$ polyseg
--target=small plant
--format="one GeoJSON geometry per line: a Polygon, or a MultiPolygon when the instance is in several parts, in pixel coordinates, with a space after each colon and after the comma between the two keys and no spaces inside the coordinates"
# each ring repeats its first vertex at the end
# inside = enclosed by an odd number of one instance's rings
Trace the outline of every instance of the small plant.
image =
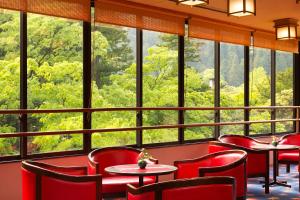
{"type": "Polygon", "coordinates": [[[275,135],[274,137],[273,135],[271,144],[276,147],[278,144],[278,139],[275,135]]]}
{"type": "Polygon", "coordinates": [[[147,165],[147,160],[153,157],[148,153],[146,149],[142,149],[141,152],[138,157],[138,165],[140,168],[141,169],[145,169],[147,165]]]}

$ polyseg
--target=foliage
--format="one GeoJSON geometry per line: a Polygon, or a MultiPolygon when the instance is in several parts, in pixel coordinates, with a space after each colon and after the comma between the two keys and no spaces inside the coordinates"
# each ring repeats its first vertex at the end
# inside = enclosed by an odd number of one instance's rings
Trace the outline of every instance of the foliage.
{"type": "MultiPolygon", "coordinates": [[[[82,108],[82,77],[83,67],[82,58],[83,44],[82,37],[82,23],[50,17],[28,14],[28,108],[36,109],[82,108]]],[[[135,29],[99,25],[95,27],[92,34],[93,42],[93,58],[92,107],[135,107],[136,101],[135,29]]],[[[144,51],[143,74],[143,107],[178,107],[178,36],[148,32],[144,43],[147,48],[144,51]]],[[[186,65],[185,70],[185,106],[192,107],[214,107],[214,60],[213,56],[214,48],[214,42],[185,38],[186,65]]],[[[19,52],[19,15],[14,12],[0,14],[0,86],[2,90],[0,94],[0,109],[16,109],[20,107],[19,102],[20,57],[19,52]]],[[[243,52],[241,46],[222,44],[221,53],[221,106],[243,106],[244,102],[243,67],[243,52]]],[[[82,129],[82,113],[65,113],[63,114],[33,114],[28,116],[29,131],[46,131],[82,129]]],[[[68,135],[29,137],[28,149],[30,153],[35,153],[78,149],[82,149],[82,134],[68,135]]],[[[252,83],[250,89],[251,105],[270,105],[270,76],[263,56],[260,51],[255,57],[254,62],[262,64],[252,69],[250,78],[252,83]]],[[[136,112],[102,112],[92,114],[92,127],[96,129],[105,128],[136,127],[136,112]]],[[[278,105],[292,105],[292,71],[291,62],[280,61],[280,69],[277,74],[277,89],[276,98],[278,105]]],[[[136,135],[134,131],[109,133],[94,133],[92,139],[93,147],[116,146],[136,143],[136,135]]],[[[148,126],[176,124],[178,120],[178,114],[174,111],[144,111],[143,116],[143,125],[148,126]]],[[[177,129],[144,130],[143,137],[144,143],[152,143],[176,141],[178,137],[177,129]]],[[[185,120],[187,124],[196,123],[209,123],[214,122],[214,111],[186,111],[185,120]]],[[[3,134],[19,131],[19,123],[17,115],[0,115],[0,130],[3,134]]],[[[210,127],[186,128],[185,133],[185,139],[196,139],[213,137],[214,128],[210,127]]],[[[17,154],[19,150],[19,138],[14,138],[0,139],[0,155],[8,155],[17,154]]],[[[242,121],[244,116],[242,111],[222,111],[221,116],[221,121],[242,121]]],[[[252,134],[269,132],[271,126],[264,124],[251,125],[252,134]]],[[[243,126],[226,126],[221,129],[222,133],[243,134],[243,126]]],[[[265,111],[251,112],[251,120],[265,120],[270,118],[270,113],[265,111]]],[[[284,131],[290,129],[290,124],[277,124],[277,131],[284,131]]],[[[286,118],[290,116],[291,112],[282,111],[277,114],[278,118],[286,118]]]]}

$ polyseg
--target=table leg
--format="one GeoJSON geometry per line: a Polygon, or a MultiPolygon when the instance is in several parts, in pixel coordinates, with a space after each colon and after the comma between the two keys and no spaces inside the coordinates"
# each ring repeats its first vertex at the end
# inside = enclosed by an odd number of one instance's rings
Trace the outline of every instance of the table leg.
{"type": "Polygon", "coordinates": [[[277,157],[278,153],[277,150],[273,150],[273,180],[269,185],[269,186],[273,186],[277,185],[286,187],[290,187],[291,189],[291,185],[288,185],[286,181],[277,181],[277,177],[278,165],[278,161],[277,159],[278,155],[277,157]]]}
{"type": "Polygon", "coordinates": [[[144,185],[143,176],[139,176],[139,187],[140,187],[144,185]]]}

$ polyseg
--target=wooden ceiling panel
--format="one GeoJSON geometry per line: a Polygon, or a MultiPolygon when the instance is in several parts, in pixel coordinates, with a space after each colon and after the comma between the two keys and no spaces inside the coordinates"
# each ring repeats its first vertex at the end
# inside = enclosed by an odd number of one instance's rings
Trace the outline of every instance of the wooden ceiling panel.
{"type": "MultiPolygon", "coordinates": [[[[300,4],[296,4],[296,0],[257,0],[257,15],[255,16],[238,17],[228,16],[225,14],[200,8],[193,7],[182,5],[175,5],[177,4],[168,0],[153,0],[149,1],[139,0],[129,0],[131,1],[154,6],[182,12],[193,15],[209,18],[211,18],[215,20],[219,20],[242,25],[250,27],[257,29],[265,30],[274,32],[274,25],[273,21],[277,19],[288,18],[294,18],[300,20],[300,4]]],[[[227,0],[210,0],[209,7],[226,11],[227,7],[227,0]]]]}

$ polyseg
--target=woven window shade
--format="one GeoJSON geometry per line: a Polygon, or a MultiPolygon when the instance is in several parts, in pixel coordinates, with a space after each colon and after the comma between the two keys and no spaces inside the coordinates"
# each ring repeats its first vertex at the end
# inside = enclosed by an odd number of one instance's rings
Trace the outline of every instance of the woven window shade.
{"type": "Polygon", "coordinates": [[[26,6],[26,11],[29,12],[46,15],[60,17],[71,19],[87,21],[90,21],[91,17],[90,5],[90,1],[88,0],[25,0],[23,1],[27,1],[26,6]]]}
{"type": "Polygon", "coordinates": [[[24,0],[0,0],[0,8],[7,9],[15,10],[20,11],[25,11],[25,9],[26,1],[24,0]]]}
{"type": "Polygon", "coordinates": [[[254,46],[264,48],[268,48],[268,49],[285,51],[290,52],[297,53],[299,52],[298,47],[298,41],[296,40],[276,40],[276,36],[275,33],[271,33],[259,31],[256,31],[254,34],[254,46]]]}
{"type": "Polygon", "coordinates": [[[112,1],[110,0],[95,0],[95,21],[101,23],[105,23],[117,25],[137,28],[168,33],[182,35],[184,35],[185,31],[184,27],[185,21],[185,16],[169,11],[158,8],[155,8],[150,6],[146,6],[132,2],[129,2],[125,0],[112,1]]]}
{"type": "Polygon", "coordinates": [[[251,37],[251,32],[250,30],[242,29],[232,25],[227,25],[223,23],[211,21],[210,20],[202,19],[191,18],[189,22],[189,37],[212,40],[222,42],[244,45],[248,46],[250,45],[251,37]]]}

